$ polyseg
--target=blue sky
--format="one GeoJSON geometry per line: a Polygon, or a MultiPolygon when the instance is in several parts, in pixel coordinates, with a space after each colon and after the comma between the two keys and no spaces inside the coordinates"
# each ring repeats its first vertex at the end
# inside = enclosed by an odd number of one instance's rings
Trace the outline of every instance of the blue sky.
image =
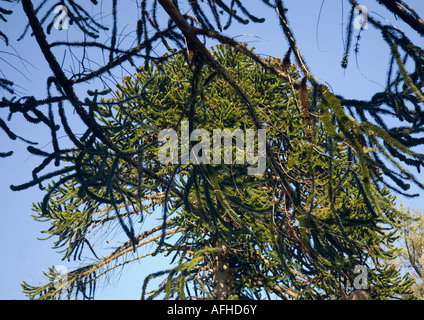
{"type": "MultiPolygon", "coordinates": [[[[371,28],[363,31],[357,63],[352,53],[349,66],[345,71],[340,67],[344,46],[343,42],[348,11],[346,1],[342,9],[341,0],[326,0],[323,6],[319,25],[318,20],[321,0],[286,0],[286,4],[289,9],[288,17],[302,53],[313,74],[328,83],[336,93],[349,97],[368,99],[384,85],[389,57],[387,48],[381,39],[377,31],[371,28]]],[[[1,159],[0,172],[0,212],[1,216],[0,229],[0,299],[26,299],[20,291],[20,282],[24,280],[31,284],[44,283],[42,271],[53,265],[64,265],[70,269],[76,264],[60,260],[61,255],[51,248],[53,240],[39,241],[36,237],[44,237],[39,231],[48,228],[47,224],[34,221],[31,217],[31,204],[42,199],[43,193],[37,187],[15,193],[8,189],[10,185],[24,183],[30,179],[32,168],[38,164],[40,159],[27,153],[25,144],[9,140],[1,133],[1,151],[14,150],[15,154],[11,158],[1,159]]],[[[19,3],[16,7],[16,15],[12,16],[6,26],[12,45],[28,63],[23,63],[9,55],[1,55],[11,66],[0,60],[0,69],[8,74],[12,74],[22,87],[22,95],[31,94],[40,97],[46,96],[46,79],[50,73],[38,47],[32,37],[20,42],[15,41],[25,26],[19,3]],[[17,70],[21,71],[25,76],[21,75],[17,70]]],[[[275,13],[264,6],[257,5],[252,12],[267,19],[264,24],[252,24],[245,26],[234,26],[226,33],[255,47],[257,53],[282,57],[288,49],[288,44],[282,36],[275,13]]],[[[167,268],[165,259],[149,259],[124,269],[116,280],[112,280],[109,286],[100,286],[95,298],[102,299],[139,299],[142,280],[148,273],[167,268]]],[[[28,139],[34,138],[49,151],[50,134],[16,116],[11,125],[16,133],[28,139]]],[[[134,29],[137,14],[128,9],[135,7],[132,0],[124,0],[131,2],[125,15],[125,21],[121,21],[121,27],[129,26],[125,30],[134,29]]],[[[393,18],[373,1],[359,1],[375,14],[393,18]]],[[[68,30],[52,30],[52,36],[57,40],[76,35],[71,25],[68,30]]],[[[397,196],[403,203],[414,208],[422,208],[421,198],[407,199],[397,196]]],[[[420,15],[424,17],[424,2],[420,0],[407,1],[420,15]]],[[[410,30],[398,20],[390,21],[405,30],[410,30]]],[[[12,48],[6,48],[1,41],[1,51],[13,52],[12,48]]],[[[146,227],[154,223],[154,218],[149,216],[146,227]]],[[[418,43],[424,41],[417,36],[412,38],[418,43]]],[[[89,57],[94,61],[103,57],[89,57]]],[[[105,0],[104,11],[108,7],[105,0]]],[[[4,118],[5,114],[2,110],[0,114],[4,118]]]]}

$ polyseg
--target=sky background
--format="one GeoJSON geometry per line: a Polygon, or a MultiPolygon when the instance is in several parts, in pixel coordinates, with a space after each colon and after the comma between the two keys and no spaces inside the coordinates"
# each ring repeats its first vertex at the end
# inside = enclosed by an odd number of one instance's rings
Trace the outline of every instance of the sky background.
{"type": "MultiPolygon", "coordinates": [[[[371,28],[363,31],[357,63],[352,52],[348,68],[344,70],[340,66],[344,50],[345,27],[347,22],[348,8],[346,0],[343,8],[341,0],[325,0],[318,25],[318,21],[322,0],[288,0],[284,2],[289,10],[287,15],[301,52],[313,74],[318,78],[326,81],[336,93],[343,95],[347,98],[368,99],[376,92],[383,89],[389,57],[388,49],[377,31],[371,28]]],[[[73,262],[61,261],[61,255],[52,249],[53,239],[40,241],[36,239],[45,236],[39,231],[49,228],[48,224],[35,221],[31,216],[31,204],[42,200],[44,192],[35,187],[19,192],[12,192],[9,187],[12,184],[17,185],[29,181],[31,177],[31,170],[40,163],[40,158],[30,155],[26,150],[27,144],[9,140],[5,134],[0,132],[0,152],[14,150],[14,156],[0,160],[0,299],[27,299],[22,293],[20,283],[24,280],[33,286],[45,282],[42,271],[53,265],[63,265],[70,270],[77,265],[73,262]]],[[[5,28],[12,47],[7,47],[0,41],[0,70],[15,79],[22,96],[31,94],[41,98],[46,96],[46,80],[50,73],[39,48],[31,37],[27,36],[23,41],[16,41],[24,29],[26,21],[19,3],[14,6],[15,13],[9,17],[7,24],[1,23],[0,28],[5,28]],[[23,62],[10,54],[16,52],[29,63],[23,62]]],[[[226,33],[255,47],[257,53],[282,57],[288,49],[288,45],[279,26],[275,12],[262,5],[255,5],[253,12],[256,16],[267,18],[264,24],[234,25],[226,33]]],[[[98,287],[96,299],[136,299],[140,297],[142,281],[149,273],[167,268],[166,259],[147,259],[125,268],[112,279],[98,287]]],[[[38,141],[46,150],[50,150],[50,133],[30,125],[20,117],[14,117],[10,125],[17,135],[38,141]]],[[[119,12],[125,19],[120,20],[120,27],[124,34],[130,30],[134,30],[137,19],[133,0],[121,0],[129,2],[128,9],[120,7],[129,12],[119,12]]],[[[373,1],[359,1],[370,10],[373,16],[380,15],[387,18],[408,33],[410,29],[395,19],[373,1]]],[[[71,24],[68,30],[52,30],[51,39],[61,40],[78,35],[71,24]]],[[[413,208],[422,208],[421,197],[409,200],[398,195],[398,200],[413,208]]],[[[424,0],[410,0],[406,2],[413,7],[419,15],[424,16],[424,0]]],[[[156,223],[152,215],[145,223],[146,228],[156,223]]],[[[106,14],[109,7],[109,1],[100,1],[106,14]]],[[[412,39],[417,44],[424,44],[423,39],[413,35],[412,39]]],[[[93,61],[103,62],[103,56],[89,57],[93,61]]],[[[0,114],[4,120],[8,114],[0,109],[0,114]]],[[[422,173],[419,180],[423,181],[424,175],[422,173]]],[[[423,147],[417,151],[424,153],[423,147]]],[[[245,1],[250,5],[254,1],[245,1]]],[[[75,126],[81,125],[75,120],[75,126]]],[[[122,41],[129,40],[122,36],[122,41]]]]}

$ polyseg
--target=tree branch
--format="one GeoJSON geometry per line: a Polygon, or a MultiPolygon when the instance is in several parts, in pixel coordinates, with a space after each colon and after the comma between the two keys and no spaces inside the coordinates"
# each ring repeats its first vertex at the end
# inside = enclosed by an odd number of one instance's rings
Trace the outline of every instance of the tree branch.
{"type": "Polygon", "coordinates": [[[422,36],[424,36],[424,22],[412,8],[402,1],[396,0],[379,0],[377,1],[383,5],[393,13],[398,16],[406,23],[410,26],[422,36]],[[408,13],[403,7],[410,11],[408,13]],[[402,8],[401,3],[403,6],[402,8]]]}
{"type": "Polygon", "coordinates": [[[40,22],[37,17],[32,4],[31,0],[22,0],[22,5],[37,42],[48,64],[59,84],[62,88],[67,97],[84,123],[93,131],[94,135],[114,151],[120,151],[113,143],[105,133],[103,129],[96,123],[94,119],[90,117],[83,107],[76,94],[71,83],[67,78],[51,50],[40,22]]]}
{"type": "MultiPolygon", "coordinates": [[[[22,5],[38,44],[55,77],[69,100],[82,120],[98,139],[113,151],[119,153],[123,159],[134,167],[151,177],[166,184],[168,183],[164,178],[159,176],[149,169],[142,167],[130,156],[125,154],[114,144],[100,125],[91,117],[89,115],[83,107],[83,103],[78,98],[73,88],[72,82],[66,77],[55,56],[51,51],[44,32],[35,12],[31,0],[22,0],[22,5]]],[[[113,65],[117,65],[128,59],[131,54],[127,54],[120,57],[111,62],[113,65]]],[[[85,81],[98,75],[106,70],[105,67],[87,77],[84,78],[85,81]]],[[[176,193],[178,196],[182,197],[182,193],[174,187],[172,191],[176,193]]],[[[132,51],[136,52],[139,46],[138,46],[132,51]]]]}

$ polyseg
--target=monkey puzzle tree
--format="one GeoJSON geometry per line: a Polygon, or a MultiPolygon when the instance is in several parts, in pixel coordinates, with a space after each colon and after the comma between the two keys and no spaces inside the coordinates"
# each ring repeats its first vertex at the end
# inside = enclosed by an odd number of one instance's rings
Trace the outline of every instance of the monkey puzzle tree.
{"type": "Polygon", "coordinates": [[[249,97],[250,107],[230,84],[212,68],[177,53],[165,62],[143,68],[132,76],[125,77],[114,98],[104,99],[96,107],[96,116],[113,143],[124,153],[108,152],[103,143],[95,143],[91,152],[77,151],[71,153],[79,174],[68,173],[50,185],[44,201],[36,206],[37,218],[50,220],[52,226],[47,233],[58,237],[57,247],[64,247],[65,259],[80,254],[84,244],[90,244],[93,233],[110,230],[109,224],[119,223],[129,237],[129,241],[109,255],[68,274],[66,280],[59,285],[54,282],[57,274],[53,268],[49,276],[53,282],[40,287],[23,286],[29,297],[50,298],[76,294],[91,297],[93,284],[121,263],[129,263],[127,254],[154,241],[157,245],[152,252],[132,260],[161,252],[172,255],[175,262],[169,269],[156,271],[145,279],[142,291],[142,298],[250,298],[257,299],[266,295],[297,299],[301,298],[316,299],[343,298],[353,283],[355,266],[366,266],[369,270],[369,293],[372,298],[388,298],[407,292],[411,281],[404,278],[393,268],[379,267],[383,260],[393,258],[394,231],[403,217],[395,208],[390,191],[366,180],[369,170],[355,160],[355,151],[332,118],[329,102],[325,91],[313,94],[299,78],[298,70],[290,64],[289,52],[284,60],[268,59],[262,62],[271,68],[287,72],[288,80],[284,79],[230,46],[218,45],[211,53],[218,63],[227,69],[243,94],[249,97]],[[266,169],[253,175],[248,173],[247,157],[239,157],[240,147],[237,134],[258,126],[266,128],[266,141],[257,140],[256,152],[260,157],[261,149],[268,155],[266,169]],[[221,158],[221,149],[212,149],[206,135],[218,129],[228,129],[233,149],[229,154],[232,163],[224,163],[210,159],[221,158]],[[163,208],[162,225],[149,231],[134,230],[132,222],[159,207],[163,208]],[[184,162],[183,138],[184,122],[191,134],[191,162],[184,162]],[[172,153],[172,147],[177,151],[175,161],[161,162],[159,154],[164,149],[172,153]],[[121,158],[130,154],[132,161],[154,174],[147,176],[121,158]],[[166,280],[162,286],[148,290],[148,282],[157,276],[166,280]],[[166,138],[172,128],[178,135],[177,144],[166,138]],[[204,130],[201,136],[192,136],[196,129],[204,130]]]}
{"type": "MultiPolygon", "coordinates": [[[[284,59],[267,59],[222,32],[231,33],[234,23],[264,23],[266,19],[255,17],[242,1],[136,1],[134,5],[139,15],[133,31],[133,42],[120,38],[118,17],[124,2],[110,1],[110,31],[102,15],[91,14],[83,1],[42,1],[36,8],[30,0],[21,0],[22,9],[29,22],[22,37],[32,33],[52,73],[46,79],[47,97],[19,96],[12,81],[2,72],[0,87],[7,92],[0,105],[8,113],[8,121],[20,114],[30,123],[47,128],[51,134],[52,152],[41,150],[31,140],[27,151],[45,158],[33,171],[33,180],[11,189],[21,190],[50,181],[43,201],[35,206],[37,219],[51,221],[48,233],[57,238],[56,246],[64,249],[64,259],[78,259],[88,248],[98,261],[70,272],[62,284],[57,281],[58,272],[52,268],[47,274],[52,282],[39,288],[24,283],[24,290],[32,298],[54,298],[71,293],[91,298],[97,280],[111,270],[141,258],[127,255],[148,243],[158,242],[152,254],[172,254],[176,265],[148,276],[142,290],[143,297],[257,298],[265,293],[285,298],[340,298],[354,279],[356,264],[369,267],[369,293],[372,298],[386,298],[406,293],[409,283],[392,267],[383,267],[379,260],[393,257],[392,242],[403,215],[395,209],[393,191],[406,195],[411,183],[422,185],[404,164],[420,169],[424,164],[424,156],[414,150],[422,144],[423,113],[424,51],[412,42],[405,32],[370,13],[366,20],[381,36],[390,51],[386,87],[366,101],[335,94],[313,75],[300,51],[287,18],[288,11],[283,1],[255,1],[276,15],[290,48],[284,59]],[[164,166],[157,155],[166,145],[172,155],[175,146],[157,139],[177,132],[187,122],[189,135],[199,128],[209,132],[214,129],[266,130],[264,150],[267,170],[257,175],[249,175],[247,163],[237,162],[238,146],[234,145],[233,164],[172,162],[164,166]],[[110,232],[117,224],[129,239],[104,258],[98,257],[91,236],[96,232],[110,232]],[[56,5],[66,6],[70,25],[80,32],[80,37],[55,42],[48,36],[56,21],[50,17],[56,5]],[[161,226],[148,230],[137,230],[133,222],[157,208],[163,208],[161,226]],[[116,67],[129,76],[128,68],[138,70],[134,77],[117,80],[116,67]],[[165,285],[149,290],[150,279],[165,276],[165,285]],[[77,134],[81,128],[69,120],[72,110],[83,123],[83,134],[77,134]],[[71,145],[58,143],[60,132],[70,139],[71,145]],[[209,40],[227,45],[209,51],[209,40]],[[115,95],[111,95],[111,83],[120,83],[115,95]],[[387,116],[394,117],[403,124],[398,126],[387,120],[387,116]],[[96,51],[104,54],[95,61],[96,51]],[[290,64],[290,55],[299,69],[290,64]],[[156,54],[160,47],[166,55],[156,54]]],[[[398,17],[418,35],[424,35],[424,24],[416,11],[402,1],[375,1],[398,17]]],[[[342,68],[348,65],[354,34],[354,23],[358,2],[349,0],[350,10],[342,68]]],[[[192,140],[191,148],[200,159],[209,158],[204,137],[192,140]]],[[[13,140],[19,138],[5,121],[0,118],[0,127],[13,140]]],[[[1,5],[0,16],[3,21],[13,12],[1,5]]],[[[0,32],[0,38],[9,44],[8,32],[0,32]]],[[[359,50],[361,30],[357,34],[355,53],[359,50]]],[[[12,156],[12,151],[1,150],[0,157],[12,156]]],[[[178,146],[179,156],[188,155],[178,146]]],[[[97,9],[97,0],[89,3],[97,9]]]]}

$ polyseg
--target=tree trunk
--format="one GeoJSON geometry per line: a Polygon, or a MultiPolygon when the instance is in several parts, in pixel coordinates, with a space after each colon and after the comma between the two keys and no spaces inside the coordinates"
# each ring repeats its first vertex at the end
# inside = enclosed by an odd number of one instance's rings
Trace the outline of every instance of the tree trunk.
{"type": "Polygon", "coordinates": [[[219,249],[219,253],[215,256],[213,269],[214,289],[213,296],[215,300],[227,300],[232,293],[233,295],[234,286],[234,282],[233,275],[231,270],[230,261],[230,254],[228,246],[222,241],[218,240],[219,249]]]}

